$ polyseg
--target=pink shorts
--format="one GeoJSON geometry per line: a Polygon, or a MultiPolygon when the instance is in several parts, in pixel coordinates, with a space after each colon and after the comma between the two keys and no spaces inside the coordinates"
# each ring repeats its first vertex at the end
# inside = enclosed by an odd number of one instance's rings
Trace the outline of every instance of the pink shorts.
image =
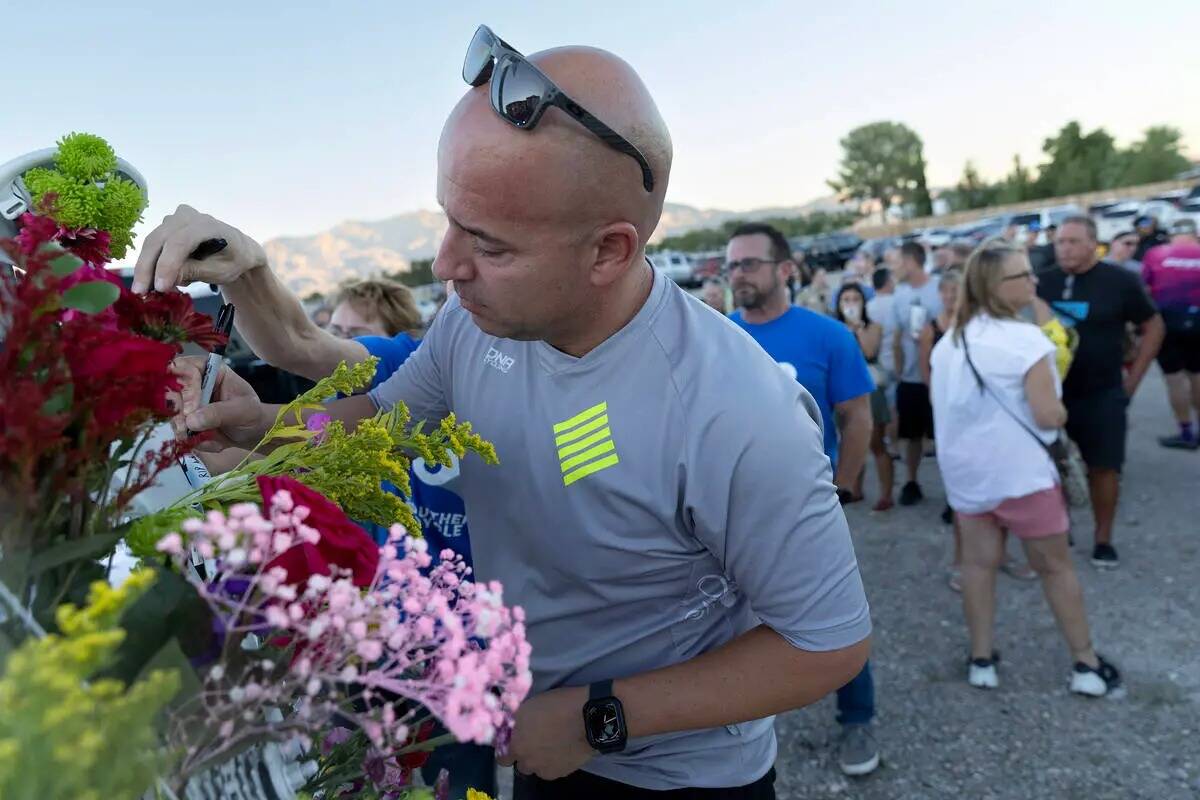
{"type": "Polygon", "coordinates": [[[1060,487],[1056,486],[1024,496],[1006,499],[991,511],[978,514],[959,514],[964,519],[987,519],[1021,539],[1033,539],[1046,537],[1067,532],[1070,523],[1065,501],[1060,487]]]}

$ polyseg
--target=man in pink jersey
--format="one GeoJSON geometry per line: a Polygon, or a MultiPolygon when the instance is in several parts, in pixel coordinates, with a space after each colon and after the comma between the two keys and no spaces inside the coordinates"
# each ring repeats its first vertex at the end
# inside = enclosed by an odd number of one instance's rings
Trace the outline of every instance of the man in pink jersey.
{"type": "Polygon", "coordinates": [[[1160,310],[1166,326],[1166,335],[1157,359],[1165,377],[1171,406],[1179,425],[1179,434],[1158,439],[1164,447],[1189,450],[1200,450],[1200,439],[1194,417],[1200,417],[1200,242],[1195,221],[1187,219],[1178,221],[1172,226],[1170,243],[1151,248],[1144,257],[1143,277],[1148,290],[1160,310]]]}

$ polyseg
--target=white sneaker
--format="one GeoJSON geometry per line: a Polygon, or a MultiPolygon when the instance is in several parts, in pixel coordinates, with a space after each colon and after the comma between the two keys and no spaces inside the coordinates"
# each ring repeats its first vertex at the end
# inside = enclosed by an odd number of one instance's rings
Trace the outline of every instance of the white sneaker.
{"type": "Polygon", "coordinates": [[[1098,656],[1098,668],[1092,668],[1080,662],[1075,664],[1070,679],[1070,692],[1077,694],[1092,697],[1123,697],[1124,691],[1119,671],[1103,658],[1098,656]]]}
{"type": "Polygon", "coordinates": [[[996,657],[989,659],[970,659],[969,664],[968,683],[975,688],[986,689],[998,689],[998,674],[996,668],[996,657]]]}

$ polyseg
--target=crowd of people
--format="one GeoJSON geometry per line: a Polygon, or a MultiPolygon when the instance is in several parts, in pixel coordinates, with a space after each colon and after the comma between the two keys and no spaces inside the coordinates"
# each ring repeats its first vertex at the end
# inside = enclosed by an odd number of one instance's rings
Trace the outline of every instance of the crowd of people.
{"type": "MultiPolygon", "coordinates": [[[[1044,238],[1008,236],[977,245],[959,240],[931,251],[912,240],[887,251],[878,264],[864,247],[842,276],[803,272],[803,255],[791,253],[783,236],[769,225],[747,224],[733,232],[722,281],[712,281],[701,290],[704,302],[742,327],[792,376],[814,395],[825,422],[825,441],[839,498],[844,504],[864,500],[864,458],[868,450],[874,457],[879,486],[876,514],[893,508],[894,460],[903,460],[906,479],[896,500],[907,507],[924,500],[919,471],[926,452],[935,451],[948,502],[942,518],[954,530],[950,588],[962,593],[970,644],[966,678],[973,687],[995,688],[999,682],[992,640],[996,572],[1002,570],[1019,579],[1039,580],[1073,658],[1070,691],[1095,697],[1121,691],[1120,672],[1092,648],[1082,593],[1070,556],[1070,523],[1054,444],[1077,446],[1094,521],[1091,561],[1099,569],[1119,566],[1113,531],[1125,450],[1127,406],[1157,356],[1180,431],[1160,438],[1162,446],[1195,450],[1200,399],[1200,248],[1193,223],[1178,222],[1169,238],[1147,222],[1115,238],[1104,259],[1092,219],[1081,216],[1069,218],[1044,238]],[[1006,537],[1020,540],[1028,564],[1006,555],[1006,537]]],[[[846,737],[841,762],[847,774],[857,774],[854,753],[873,752],[860,735],[846,737]]],[[[839,710],[855,688],[858,678],[839,693],[839,710]]]]}
{"type": "MultiPolygon", "coordinates": [[[[879,469],[879,514],[893,506],[892,450],[899,447],[906,471],[897,502],[923,502],[921,464],[933,442],[960,535],[968,681],[985,689],[998,683],[991,631],[995,577],[1005,534],[1021,540],[1071,651],[1071,691],[1099,697],[1119,688],[1120,673],[1092,649],[1083,601],[1067,550],[1065,501],[1049,443],[1063,423],[1089,463],[1096,530],[1094,561],[1116,565],[1111,544],[1125,405],[1159,348],[1163,323],[1131,270],[1095,260],[1095,231],[1086,220],[1066,220],[1054,238],[1055,266],[1038,283],[1023,249],[1009,245],[927,252],[916,242],[887,252],[881,265],[862,257],[836,288],[829,275],[803,280],[786,240],[768,225],[744,225],[728,242],[724,286],[704,287],[705,306],[648,265],[644,248],[661,215],[672,158],[671,139],[646,87],[631,67],[610,53],[588,48],[561,48],[526,58],[482,26],[468,49],[462,76],[471,87],[445,123],[438,152],[438,191],[449,225],[432,269],[454,291],[419,340],[401,289],[349,286],[319,325],[274,275],[261,245],[226,223],[182,206],[147,237],[136,267],[135,290],[202,280],[218,284],[236,309],[239,332],[263,360],[311,379],[375,355],[376,379],[368,394],[330,400],[325,412],[348,425],[404,402],[415,419],[435,422],[453,412],[495,445],[500,467],[465,460],[443,473],[414,463],[413,501],[431,549],[464,552],[480,581],[501,580],[507,600],[524,608],[534,684],[505,746],[447,754],[456,789],[494,787],[494,764],[515,766],[515,800],[670,797],[751,800],[773,799],[778,746],[772,717],[837,692],[840,766],[851,776],[871,773],[881,760],[871,729],[876,693],[869,660],[871,619],[842,505],[862,501],[868,453],[879,469]],[[1010,431],[1010,460],[976,461],[974,418],[1010,431]],[[186,258],[199,242],[217,237],[229,246],[203,262],[186,258]],[[1140,326],[1125,369],[1125,324],[1140,326]],[[1072,349],[1061,316],[1069,316],[1079,345],[1072,349]],[[543,113],[555,103],[571,113],[543,113]]],[[[206,405],[184,390],[181,428],[212,432],[205,449],[253,446],[275,415],[235,373],[224,368],[206,405]]],[[[1145,253],[1148,283],[1160,303],[1195,295],[1178,280],[1196,245],[1182,234],[1167,254],[1145,253]]],[[[1194,308],[1183,315],[1175,357],[1195,387],[1194,308]]],[[[199,366],[181,364],[181,379],[195,388],[199,366]]]]}

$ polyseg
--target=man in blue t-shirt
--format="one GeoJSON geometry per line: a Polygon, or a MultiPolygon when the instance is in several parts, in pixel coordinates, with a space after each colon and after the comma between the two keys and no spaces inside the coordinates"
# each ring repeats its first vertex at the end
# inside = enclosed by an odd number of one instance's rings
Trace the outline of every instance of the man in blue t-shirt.
{"type": "MultiPolygon", "coordinates": [[[[787,281],[796,268],[784,235],[770,225],[749,222],[735,230],[727,246],[725,269],[739,310],[730,315],[733,322],[749,333],[783,369],[809,391],[820,409],[823,424],[824,450],[830,461],[839,499],[843,504],[858,500],[852,489],[865,463],[873,424],[868,397],[875,387],[858,343],[848,328],[832,319],[792,305],[788,296],[787,281]]],[[[878,749],[869,727],[874,715],[874,686],[868,662],[857,677],[838,691],[838,720],[844,728],[839,750],[839,766],[847,775],[865,775],[875,770],[879,762],[878,749]]]]}

